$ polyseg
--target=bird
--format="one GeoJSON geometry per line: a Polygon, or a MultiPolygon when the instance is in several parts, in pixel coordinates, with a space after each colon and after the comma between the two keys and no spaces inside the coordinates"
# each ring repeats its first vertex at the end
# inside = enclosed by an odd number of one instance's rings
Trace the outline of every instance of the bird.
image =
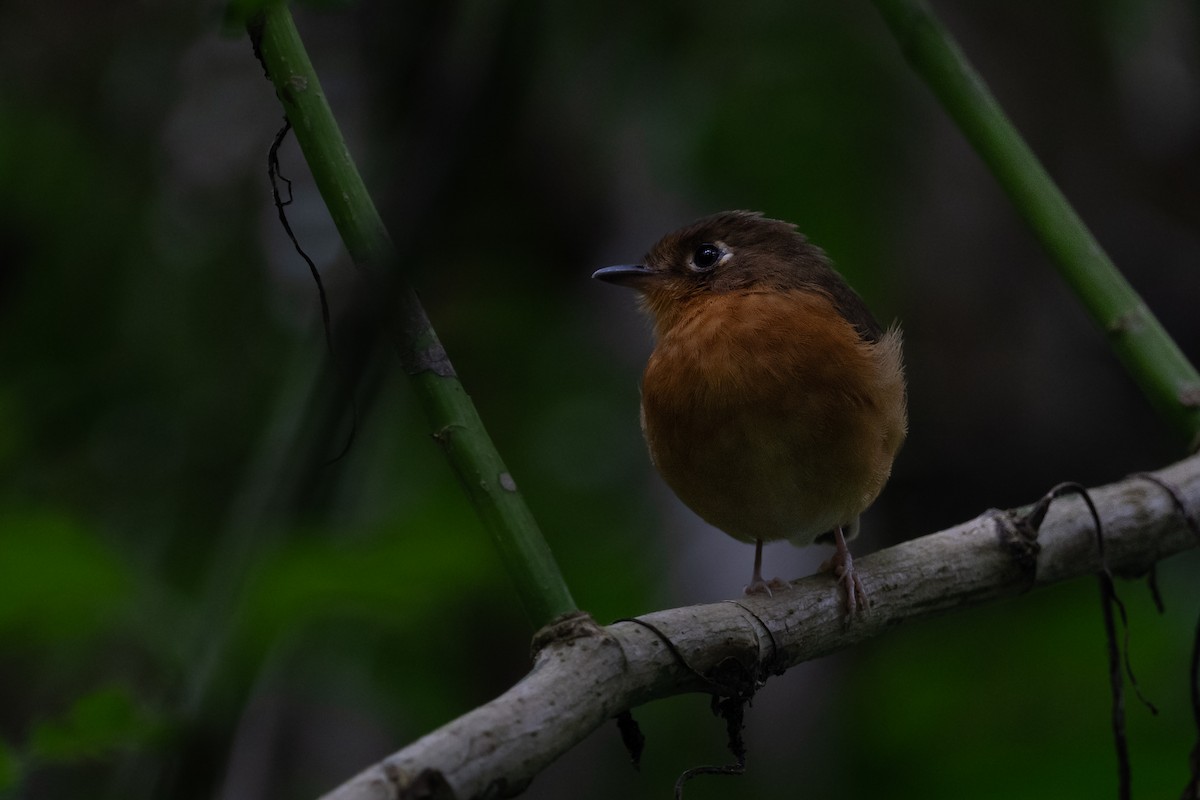
{"type": "Polygon", "coordinates": [[[727,211],[705,217],[660,238],[640,263],[605,267],[592,273],[594,279],[636,290],[652,322],[655,342],[641,381],[641,426],[652,463],[679,499],[706,522],[738,540],[755,545],[753,573],[745,594],[770,594],[791,585],[779,579],[763,580],[763,543],[786,539],[799,546],[830,541],[837,550],[824,566],[844,588],[847,617],[868,611],[870,603],[845,542],[858,534],[860,514],[880,495],[907,432],[907,396],[899,325],[884,329],[823,252],[791,224],[749,211],[727,211]]]}

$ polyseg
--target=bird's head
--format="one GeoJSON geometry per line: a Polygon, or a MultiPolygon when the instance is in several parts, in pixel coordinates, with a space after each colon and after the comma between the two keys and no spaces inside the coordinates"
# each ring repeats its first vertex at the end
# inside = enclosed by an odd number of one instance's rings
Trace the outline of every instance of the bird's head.
{"type": "Polygon", "coordinates": [[[707,295],[751,291],[817,290],[829,294],[837,305],[841,295],[852,291],[832,268],[823,251],[811,243],[790,223],[767,218],[758,213],[746,211],[728,211],[706,217],[666,235],[654,245],[640,264],[613,266],[597,270],[593,278],[638,290],[659,331],[669,328],[688,304],[707,295]]]}

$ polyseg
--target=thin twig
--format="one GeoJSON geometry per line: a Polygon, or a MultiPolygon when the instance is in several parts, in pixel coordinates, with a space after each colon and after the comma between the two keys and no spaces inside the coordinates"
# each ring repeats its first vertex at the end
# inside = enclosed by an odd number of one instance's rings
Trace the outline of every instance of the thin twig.
{"type": "Polygon", "coordinates": [[[291,121],[285,117],[284,124],[277,133],[268,152],[268,177],[271,184],[273,200],[281,226],[296,252],[306,264],[317,290],[325,346],[333,368],[347,388],[348,403],[351,415],[350,430],[336,455],[324,461],[324,466],[329,466],[341,460],[351,450],[358,428],[358,408],[350,382],[343,373],[334,349],[332,324],[328,297],[322,277],[315,263],[301,245],[290,223],[286,208],[293,202],[292,181],[282,174],[279,158],[279,150],[292,128],[291,121]],[[286,198],[280,190],[280,181],[286,186],[286,198]]]}

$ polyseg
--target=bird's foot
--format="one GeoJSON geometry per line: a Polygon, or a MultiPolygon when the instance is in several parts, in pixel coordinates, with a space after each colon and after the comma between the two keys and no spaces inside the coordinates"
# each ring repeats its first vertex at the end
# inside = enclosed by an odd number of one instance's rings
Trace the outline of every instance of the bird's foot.
{"type": "Polygon", "coordinates": [[[748,596],[758,594],[764,594],[769,597],[773,596],[774,591],[782,591],[791,587],[791,584],[779,578],[773,578],[769,580],[765,580],[760,576],[755,576],[750,583],[744,587],[744,594],[748,596]]]}
{"type": "Polygon", "coordinates": [[[832,572],[837,582],[843,586],[845,594],[845,600],[848,622],[860,614],[867,614],[870,608],[870,600],[854,568],[852,557],[846,545],[842,532],[839,527],[835,532],[836,553],[820,567],[822,572],[832,572]]]}
{"type": "Polygon", "coordinates": [[[778,578],[774,578],[768,581],[762,578],[762,558],[763,540],[757,539],[756,544],[754,565],[751,583],[744,587],[745,595],[764,594],[773,597],[773,590],[778,591],[790,588],[790,584],[778,578]]]}

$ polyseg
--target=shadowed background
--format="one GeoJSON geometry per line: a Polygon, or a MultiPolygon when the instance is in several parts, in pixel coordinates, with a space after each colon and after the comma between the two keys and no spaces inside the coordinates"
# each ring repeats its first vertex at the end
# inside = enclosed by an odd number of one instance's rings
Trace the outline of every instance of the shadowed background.
{"type": "MultiPolygon", "coordinates": [[[[0,676],[0,784],[22,797],[309,797],[505,689],[526,671],[529,630],[502,568],[435,446],[394,357],[372,344],[348,300],[355,276],[292,140],[281,151],[284,174],[295,181],[289,220],[324,276],[335,318],[332,367],[323,344],[315,285],[276,221],[265,162],[282,113],[243,35],[221,35],[219,6],[15,2],[0,12],[0,676]]],[[[905,63],[870,3],[762,3],[369,2],[298,9],[298,24],[353,151],[450,355],[553,548],[578,603],[603,622],[659,608],[736,597],[748,578],[753,551],[698,522],[651,472],[637,428],[638,380],[651,338],[630,294],[587,280],[596,267],[635,260],[663,233],[713,210],[747,208],[792,221],[828,252],[884,323],[897,318],[905,329],[912,425],[893,476],[852,548],[858,555],[998,508],[1030,502],[1059,480],[1102,483],[1179,458],[1185,449],[1153,415],[986,171],[905,63]]],[[[1080,581],[989,608],[918,625],[771,680],[747,713],[748,775],[692,782],[686,797],[1101,797],[1115,789],[1102,626],[1094,581],[1080,581]]],[[[936,8],[1078,211],[1193,362],[1200,358],[1200,15],[1190,3],[1070,2],[1033,6],[990,1],[936,8]]],[[[1131,609],[1133,663],[1160,716],[1129,702],[1135,790],[1142,796],[1177,796],[1193,739],[1185,685],[1199,560],[1191,553],[1161,566],[1167,615],[1157,617],[1141,582],[1118,585],[1131,609]]],[[[599,731],[531,785],[529,798],[663,797],[683,768],[731,760],[706,698],[686,695],[634,711],[649,741],[640,773],[629,767],[614,727],[599,731]]],[[[811,572],[830,551],[767,547],[766,572],[788,578],[811,572]]]]}

